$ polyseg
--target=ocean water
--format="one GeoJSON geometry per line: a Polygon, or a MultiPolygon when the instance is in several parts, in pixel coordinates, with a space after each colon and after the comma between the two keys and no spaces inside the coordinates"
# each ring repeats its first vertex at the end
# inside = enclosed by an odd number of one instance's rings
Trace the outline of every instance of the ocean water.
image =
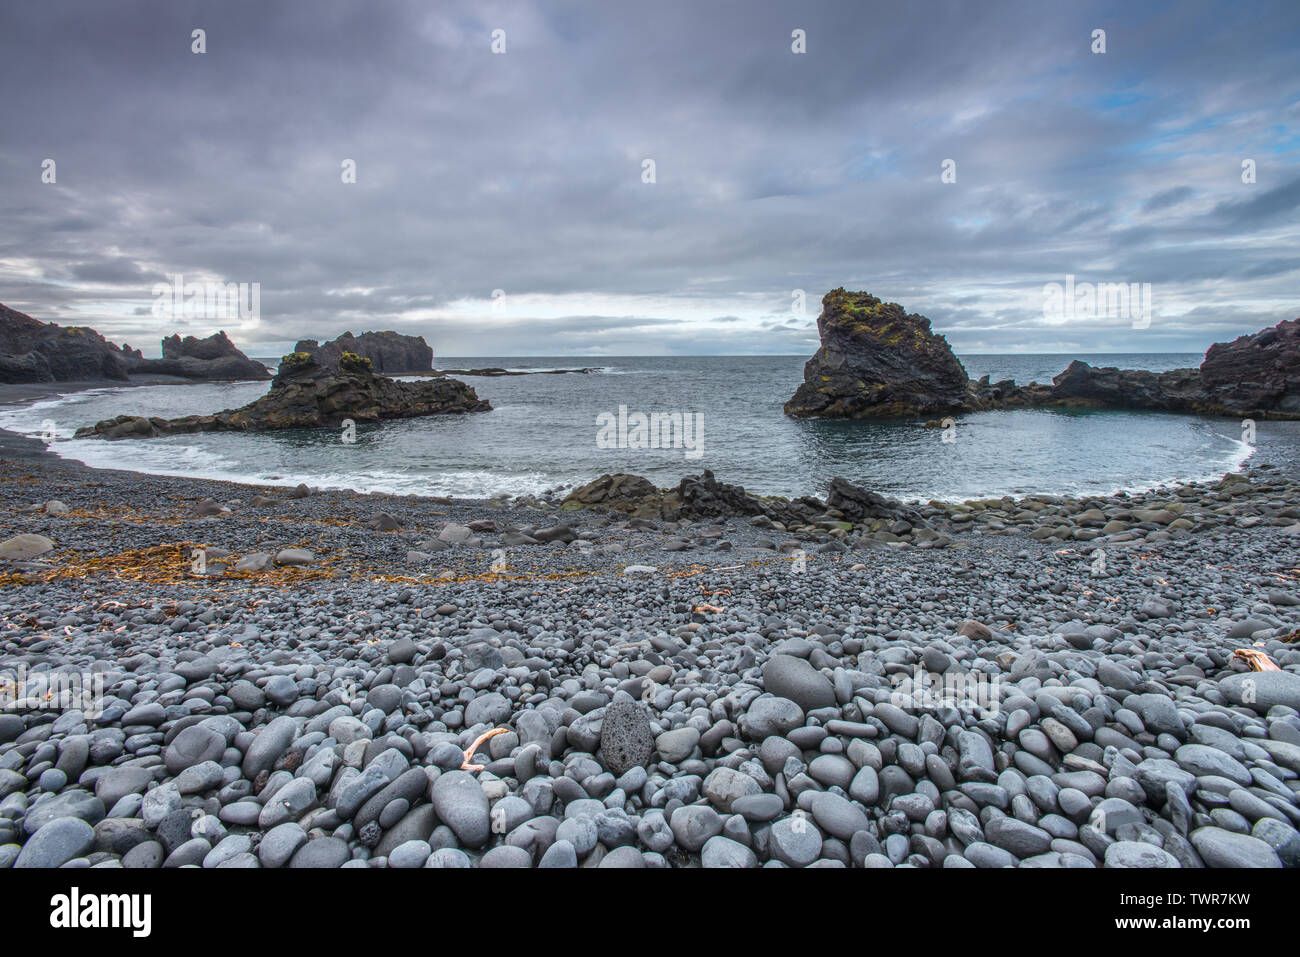
{"type": "MultiPolygon", "coordinates": [[[[1238,420],[1139,412],[1027,410],[961,416],[951,442],[919,421],[863,422],[796,420],[783,416],[782,406],[801,380],[805,357],[608,357],[439,359],[439,368],[503,367],[517,369],[598,367],[593,373],[465,379],[495,407],[489,413],[404,420],[358,427],[355,443],[344,442],[341,431],[193,435],[120,442],[70,439],[76,428],[122,413],[174,416],[233,408],[254,399],[268,388],[266,383],[200,384],[96,389],[0,411],[0,427],[32,435],[54,428],[54,452],[96,466],[269,484],[308,484],[361,490],[465,497],[533,493],[581,484],[605,472],[631,472],[667,487],[702,468],[758,494],[823,494],[834,475],[904,499],[956,499],[1012,493],[1104,493],[1221,476],[1249,459],[1293,468],[1300,459],[1300,422],[1258,422],[1252,446],[1238,420]],[[700,430],[675,436],[690,440],[689,447],[635,448],[619,442],[619,407],[625,407],[631,437],[636,415],[679,413],[700,430]]],[[[976,355],[961,357],[970,375],[1047,382],[1077,357],[1094,364],[1157,370],[1198,365],[1200,354],[1114,355],[976,355]]]]}

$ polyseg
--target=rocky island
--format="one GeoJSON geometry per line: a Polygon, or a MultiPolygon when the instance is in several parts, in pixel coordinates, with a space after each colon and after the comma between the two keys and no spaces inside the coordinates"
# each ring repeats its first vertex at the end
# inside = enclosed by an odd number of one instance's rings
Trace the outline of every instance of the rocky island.
{"type": "Polygon", "coordinates": [[[1034,407],[1130,409],[1272,419],[1300,419],[1300,320],[1289,320],[1254,334],[1211,346],[1200,368],[1155,372],[1092,366],[1076,359],[1049,384],[1017,385],[1012,379],[990,384],[988,377],[972,381],[943,336],[933,333],[928,319],[866,293],[835,289],[825,295],[818,325],[822,346],[805,367],[805,379],[783,408],[793,417],[878,418],[1034,407]]]}
{"type": "Polygon", "coordinates": [[[430,415],[488,411],[491,403],[479,398],[472,388],[454,379],[439,378],[417,383],[400,382],[374,373],[370,360],[344,352],[336,366],[323,365],[307,353],[296,352],[284,357],[267,394],[242,407],[209,415],[194,415],[171,419],[123,415],[77,430],[77,438],[100,437],[110,439],[137,438],[200,432],[247,431],[336,427],[349,418],[357,423],[430,415]]]}
{"type": "Polygon", "coordinates": [[[321,344],[311,338],[297,342],[294,352],[310,354],[322,365],[337,366],[343,355],[350,354],[369,359],[375,372],[385,375],[424,373],[432,371],[433,351],[423,337],[404,335],[393,331],[371,332],[367,331],[358,336],[346,331],[334,340],[321,344]]]}
{"type": "Polygon", "coordinates": [[[248,357],[233,344],[223,330],[204,338],[174,335],[162,339],[162,359],[145,359],[140,351],[126,344],[119,347],[90,327],[68,326],[43,322],[0,304],[0,384],[67,382],[128,381],[132,375],[168,376],[194,380],[227,381],[268,379],[272,376],[263,364],[248,357]]]}
{"type": "Polygon", "coordinates": [[[825,295],[817,324],[822,346],[805,367],[805,380],[784,408],[787,415],[803,417],[869,418],[911,415],[929,415],[964,410],[970,407],[969,377],[943,336],[932,333],[928,319],[864,292],[852,293],[838,287],[825,295]]]}
{"type": "Polygon", "coordinates": [[[137,351],[129,364],[129,372],[169,375],[190,379],[224,381],[271,379],[271,374],[263,364],[248,357],[234,345],[223,330],[204,338],[184,337],[174,334],[162,340],[162,359],[143,359],[137,351]]]}

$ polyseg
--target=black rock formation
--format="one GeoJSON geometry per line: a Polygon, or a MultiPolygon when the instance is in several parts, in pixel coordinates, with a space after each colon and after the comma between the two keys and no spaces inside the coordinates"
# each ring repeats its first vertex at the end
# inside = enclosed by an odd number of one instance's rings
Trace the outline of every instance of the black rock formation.
{"type": "Polygon", "coordinates": [[[1300,320],[1287,320],[1272,328],[1210,347],[1200,368],[1156,372],[1097,367],[1075,360],[1048,385],[970,379],[943,337],[932,333],[928,319],[864,293],[850,293],[841,288],[826,294],[818,324],[823,345],[805,367],[805,379],[785,406],[786,414],[797,417],[872,418],[939,414],[1022,407],[1106,408],[1300,420],[1300,320]]]}
{"type": "Polygon", "coordinates": [[[887,303],[865,292],[849,292],[840,287],[826,294],[817,323],[822,346],[805,366],[804,381],[784,407],[786,414],[797,417],[875,418],[887,416],[924,415],[963,410],[969,405],[968,376],[943,336],[932,333],[927,317],[907,313],[898,303],[887,303]]]}
{"type": "Polygon", "coordinates": [[[221,431],[252,431],[336,427],[349,419],[359,424],[397,418],[484,411],[490,410],[490,403],[477,397],[473,389],[460,381],[441,377],[415,383],[400,382],[374,373],[367,359],[345,353],[337,366],[322,366],[306,353],[295,353],[284,357],[267,394],[240,408],[209,415],[196,415],[173,419],[120,416],[77,430],[76,437],[135,438],[172,434],[221,431]]]}
{"type": "Polygon", "coordinates": [[[193,379],[226,381],[245,380],[263,380],[271,378],[271,374],[262,363],[249,358],[233,344],[223,330],[202,339],[190,336],[183,338],[175,334],[162,340],[162,358],[156,360],[137,357],[130,368],[133,373],[163,374],[193,379]]]}
{"type": "Polygon", "coordinates": [[[369,359],[375,372],[386,375],[428,372],[432,370],[433,350],[422,337],[405,335],[390,331],[364,332],[358,337],[347,331],[333,341],[320,344],[315,340],[302,340],[295,345],[295,352],[311,354],[321,365],[337,366],[343,354],[353,354],[369,359]]]}
{"type": "Polygon", "coordinates": [[[91,328],[77,326],[63,327],[53,323],[44,323],[0,304],[0,383],[31,383],[104,379],[125,380],[128,374],[130,356],[91,328]]]}

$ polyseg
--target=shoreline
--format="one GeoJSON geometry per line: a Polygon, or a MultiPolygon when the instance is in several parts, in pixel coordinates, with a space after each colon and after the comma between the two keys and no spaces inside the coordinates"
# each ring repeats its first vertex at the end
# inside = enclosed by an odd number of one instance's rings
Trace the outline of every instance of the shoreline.
{"type": "MultiPolygon", "coordinates": [[[[1045,497],[1079,501],[1090,499],[1124,499],[1151,495],[1176,494],[1179,489],[1213,482],[1220,475],[1261,470],[1289,470],[1286,465],[1272,462],[1251,464],[1260,448],[1251,446],[1251,452],[1234,468],[1197,477],[1121,486],[1105,491],[1056,492],[1019,490],[1005,493],[984,493],[964,497],[932,498],[908,497],[899,500],[910,506],[939,503],[949,506],[995,498],[1018,500],[1045,497]]],[[[265,482],[247,482],[224,478],[122,469],[89,465],[78,459],[61,456],[40,439],[0,427],[0,457],[51,463],[59,462],[94,471],[111,471],[196,482],[206,482],[260,489],[288,489],[297,484],[291,479],[272,479],[265,482]]],[[[458,501],[477,502],[499,499],[537,500],[554,497],[557,502],[561,495],[585,484],[581,478],[568,484],[562,483],[537,493],[514,494],[504,493],[479,498],[454,496],[433,496],[440,499],[452,498],[458,501]]],[[[14,397],[0,392],[0,409],[31,404],[42,399],[66,393],[61,389],[45,388],[32,387],[28,394],[14,397]]],[[[344,486],[327,486],[328,490],[363,495],[402,498],[411,494],[380,490],[364,491],[344,486]]],[[[759,497],[788,501],[804,496],[823,497],[825,492],[806,490],[796,494],[759,497]]],[[[137,385],[172,385],[195,384],[186,382],[137,383],[137,385]]],[[[85,383],[80,391],[108,387],[97,383],[85,383]]],[[[584,480],[591,481],[598,476],[592,474],[584,480]]]]}
{"type": "MultiPolygon", "coordinates": [[[[1124,484],[1117,477],[1105,487],[1092,488],[1078,487],[1081,482],[1066,483],[1077,487],[1056,491],[1030,487],[1023,490],[1004,484],[1002,492],[980,487],[966,493],[941,493],[929,499],[913,493],[903,500],[911,504],[941,501],[951,505],[992,497],[1024,498],[1034,495],[1055,495],[1073,499],[1101,497],[1109,498],[1173,492],[1185,485],[1212,481],[1226,472],[1268,464],[1300,472],[1300,463],[1284,456],[1280,458],[1268,456],[1263,442],[1233,452],[1224,463],[1223,472],[1211,467],[1189,475],[1158,480],[1142,479],[1124,484]],[[1260,451],[1266,452],[1261,462],[1260,451]]],[[[145,387],[157,385],[212,385],[211,381],[200,382],[168,376],[133,376],[130,381],[94,380],[76,382],[0,385],[0,409],[10,409],[32,404],[52,397],[97,389],[145,387]]],[[[561,493],[592,479],[595,475],[568,477],[556,473],[553,484],[530,493],[516,493],[525,498],[561,493]]],[[[283,487],[300,481],[313,482],[312,474],[305,471],[286,478],[272,477],[268,481],[283,487]]],[[[820,497],[825,490],[813,488],[774,493],[774,497],[793,499],[805,495],[820,497]]],[[[184,476],[166,472],[143,473],[215,481],[242,481],[220,475],[200,475],[184,476]]],[[[0,454],[14,435],[0,429],[0,454]]],[[[404,495],[408,493],[391,489],[375,488],[374,494],[404,495]]],[[[334,487],[341,491],[356,490],[352,486],[339,485],[334,487]]],[[[1177,413],[1153,412],[1136,414],[1164,415],[1177,413]]],[[[444,371],[434,370],[429,376],[442,376],[444,371]]],[[[893,495],[906,495],[910,493],[894,491],[893,495]]],[[[1190,415],[1186,418],[1215,418],[1190,415]]]]}
{"type": "MultiPolygon", "coordinates": [[[[0,408],[23,404],[58,395],[69,394],[100,389],[141,387],[164,385],[210,385],[215,380],[197,380],[165,375],[144,374],[130,376],[127,380],[108,379],[74,380],[34,383],[0,383],[0,408]]],[[[233,380],[238,381],[260,381],[256,380],[233,380]]]]}
{"type": "MultiPolygon", "coordinates": [[[[0,427],[0,459],[64,466],[94,473],[105,472],[197,483],[207,483],[258,492],[286,492],[297,485],[291,479],[249,482],[213,477],[150,472],[89,465],[79,459],[61,456],[42,440],[0,427]]],[[[1176,495],[1180,490],[1199,487],[1217,481],[1212,476],[1196,479],[1176,479],[1145,485],[1126,486],[1106,492],[1084,493],[1024,492],[1017,494],[996,494],[940,499],[903,498],[897,501],[906,506],[941,505],[955,509],[973,502],[1004,500],[1016,502],[1035,500],[1059,500],[1073,502],[1092,500],[1128,501],[1134,497],[1176,495]]],[[[343,486],[311,486],[320,491],[367,497],[401,499],[419,499],[468,504],[510,500],[550,502],[553,508],[563,499],[563,493],[571,492],[585,483],[576,482],[571,485],[560,485],[541,493],[512,495],[507,492],[485,497],[427,496],[378,490],[365,491],[343,486]]],[[[1251,466],[1249,455],[1236,470],[1227,471],[1223,475],[1277,472],[1281,466],[1269,463],[1251,466]]],[[[801,496],[760,496],[764,501],[793,501],[801,496]]],[[[824,493],[805,492],[806,497],[824,498],[824,493]]]]}

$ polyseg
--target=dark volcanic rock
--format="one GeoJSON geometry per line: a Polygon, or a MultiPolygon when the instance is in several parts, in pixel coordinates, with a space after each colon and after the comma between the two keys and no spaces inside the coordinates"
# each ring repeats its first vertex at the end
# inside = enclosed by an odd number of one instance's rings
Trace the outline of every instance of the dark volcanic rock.
{"type": "Polygon", "coordinates": [[[249,358],[233,344],[223,330],[203,339],[187,336],[183,339],[175,334],[162,340],[162,358],[157,360],[139,358],[138,353],[131,365],[131,372],[173,375],[186,378],[229,381],[234,380],[266,380],[272,376],[263,364],[249,358]]]}
{"type": "Polygon", "coordinates": [[[401,382],[374,374],[367,360],[345,354],[337,368],[323,367],[305,352],[285,356],[267,394],[239,409],[173,419],[120,416],[78,430],[77,437],[126,438],[213,431],[262,431],[280,429],[336,427],[349,418],[359,424],[387,419],[491,410],[490,402],[479,399],[472,388],[456,380],[443,377],[417,383],[401,382]]]}
{"type": "Polygon", "coordinates": [[[943,336],[934,334],[926,317],[906,313],[900,304],[884,302],[864,292],[853,293],[839,287],[825,295],[818,325],[822,346],[805,366],[805,379],[785,406],[786,414],[798,417],[826,417],[859,418],[931,414],[969,409],[968,376],[943,336]]]}
{"type": "Polygon", "coordinates": [[[1300,418],[1300,318],[1278,323],[1275,327],[1225,343],[1211,345],[1200,368],[1201,380],[1207,404],[1222,408],[1226,414],[1273,412],[1300,418]]]}
{"type": "Polygon", "coordinates": [[[606,709],[601,729],[600,748],[605,768],[617,776],[621,776],[633,767],[646,765],[651,757],[654,741],[648,718],[643,708],[634,701],[624,698],[613,701],[606,709]]]}
{"type": "Polygon", "coordinates": [[[125,353],[92,329],[85,327],[62,327],[54,323],[44,323],[0,304],[0,382],[17,383],[128,378],[130,353],[125,353]]]}
{"type": "Polygon", "coordinates": [[[732,515],[756,515],[765,513],[764,505],[741,486],[718,482],[711,471],[705,469],[701,476],[686,476],[679,483],[674,496],[676,502],[668,502],[664,510],[664,517],[671,520],[684,519],[699,519],[732,515]]]}
{"type": "Polygon", "coordinates": [[[1214,343],[1200,369],[1177,369],[1159,373],[1095,366],[1076,360],[1054,379],[1051,388],[1039,386],[1015,387],[1014,383],[1001,383],[991,389],[982,381],[975,388],[977,408],[1040,406],[1131,409],[1281,419],[1300,418],[1300,320],[1291,320],[1228,344],[1214,343]]]}
{"type": "Polygon", "coordinates": [[[898,501],[852,484],[839,476],[832,479],[826,502],[827,507],[837,509],[842,512],[847,520],[858,524],[868,519],[881,519],[893,521],[904,519],[916,525],[924,524],[920,513],[898,501]]]}
{"type": "Polygon", "coordinates": [[[1143,370],[1123,370],[1113,367],[1093,367],[1086,363],[1076,360],[1052,380],[1051,399],[1069,404],[1094,403],[1100,406],[1137,408],[1156,410],[1176,410],[1189,407],[1194,402],[1200,386],[1198,372],[1193,369],[1180,369],[1162,373],[1154,373],[1143,370]]]}
{"type": "Polygon", "coordinates": [[[928,320],[864,293],[850,293],[841,288],[826,294],[818,323],[822,346],[805,367],[805,380],[785,406],[786,414],[798,417],[870,418],[1031,407],[1109,408],[1282,419],[1300,419],[1300,320],[1289,320],[1255,334],[1211,346],[1201,367],[1160,372],[1097,367],[1075,360],[1048,385],[1017,386],[1012,379],[990,384],[988,376],[971,382],[944,338],[931,332],[928,320]]]}
{"type": "Polygon", "coordinates": [[[387,375],[428,372],[432,370],[433,350],[422,337],[405,335],[390,331],[365,332],[358,337],[347,331],[333,341],[320,344],[315,340],[302,340],[295,345],[295,352],[311,354],[322,366],[337,367],[343,355],[349,353],[371,360],[374,371],[387,375]]]}
{"type": "Polygon", "coordinates": [[[634,517],[660,517],[664,492],[655,487],[649,480],[635,475],[618,473],[604,475],[572,491],[565,499],[561,507],[599,507],[627,513],[634,517]]]}
{"type": "Polygon", "coordinates": [[[15,383],[109,379],[124,380],[136,373],[169,375],[193,379],[227,380],[266,379],[272,377],[264,366],[241,353],[223,332],[201,339],[174,335],[162,340],[162,359],[145,359],[139,350],[124,344],[121,349],[92,329],[85,327],[62,327],[52,323],[43,323],[0,304],[0,382],[15,383]]]}
{"type": "Polygon", "coordinates": [[[571,492],[560,505],[561,509],[594,508],[608,509],[625,513],[632,518],[652,518],[673,521],[694,521],[739,516],[764,516],[783,523],[801,523],[825,510],[826,505],[811,496],[791,501],[761,498],[746,492],[743,487],[719,482],[711,471],[705,469],[701,475],[685,476],[675,489],[659,489],[643,477],[626,474],[607,474],[571,492]]]}

